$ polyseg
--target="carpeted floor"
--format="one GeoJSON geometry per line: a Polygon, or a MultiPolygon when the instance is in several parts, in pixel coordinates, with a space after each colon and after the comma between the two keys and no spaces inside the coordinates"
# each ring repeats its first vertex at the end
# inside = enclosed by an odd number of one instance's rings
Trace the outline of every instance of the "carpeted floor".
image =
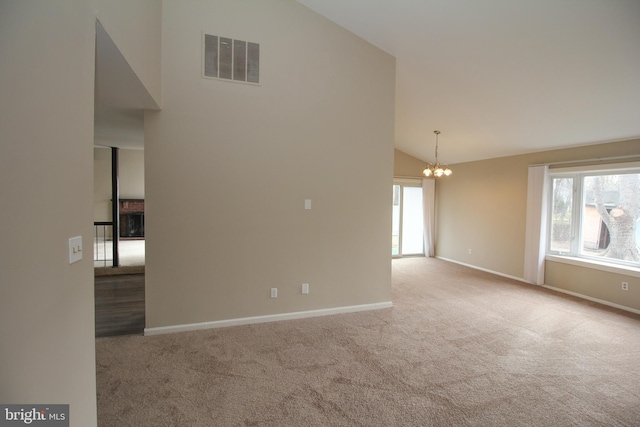
{"type": "Polygon", "coordinates": [[[133,336],[96,339],[99,426],[640,426],[640,316],[620,311],[435,259],[413,258],[393,260],[393,309],[149,337],[133,336]]]}

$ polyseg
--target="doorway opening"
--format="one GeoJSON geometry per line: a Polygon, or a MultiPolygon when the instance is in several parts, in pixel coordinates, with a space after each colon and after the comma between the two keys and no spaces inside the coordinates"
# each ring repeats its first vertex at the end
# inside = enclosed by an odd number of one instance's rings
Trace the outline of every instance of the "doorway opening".
{"type": "Polygon", "coordinates": [[[393,204],[392,227],[392,257],[424,255],[424,226],[423,203],[423,191],[419,180],[395,180],[393,187],[393,204]]]}

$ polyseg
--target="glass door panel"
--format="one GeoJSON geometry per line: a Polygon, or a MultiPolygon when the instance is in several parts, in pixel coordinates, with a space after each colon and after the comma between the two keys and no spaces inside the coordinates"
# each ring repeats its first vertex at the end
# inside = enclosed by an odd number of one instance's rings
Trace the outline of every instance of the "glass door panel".
{"type": "Polygon", "coordinates": [[[402,208],[402,234],[401,255],[408,255],[424,254],[424,242],[423,229],[424,223],[423,216],[422,187],[403,187],[402,208]]]}
{"type": "Polygon", "coordinates": [[[404,255],[420,255],[424,254],[423,219],[423,203],[422,199],[423,193],[422,187],[411,184],[406,185],[402,184],[394,184],[393,189],[392,232],[392,256],[396,257],[400,257],[404,255]]]}

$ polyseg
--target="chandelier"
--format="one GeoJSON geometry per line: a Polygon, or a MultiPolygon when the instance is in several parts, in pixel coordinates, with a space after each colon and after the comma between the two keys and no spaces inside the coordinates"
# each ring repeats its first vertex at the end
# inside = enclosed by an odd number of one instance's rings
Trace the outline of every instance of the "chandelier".
{"type": "Polygon", "coordinates": [[[437,177],[448,176],[452,174],[452,170],[445,164],[441,165],[438,160],[438,136],[441,132],[437,130],[434,131],[436,137],[435,160],[435,164],[428,163],[426,167],[423,171],[423,173],[427,178],[432,176],[437,177]]]}

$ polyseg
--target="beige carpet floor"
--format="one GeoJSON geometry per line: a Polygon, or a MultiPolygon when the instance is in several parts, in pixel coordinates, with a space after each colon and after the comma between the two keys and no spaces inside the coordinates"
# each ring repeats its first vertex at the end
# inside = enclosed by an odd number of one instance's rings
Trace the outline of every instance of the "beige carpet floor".
{"type": "Polygon", "coordinates": [[[628,313],[428,257],[393,260],[393,308],[374,311],[149,337],[131,336],[96,339],[99,426],[640,426],[640,316],[628,313]]]}

